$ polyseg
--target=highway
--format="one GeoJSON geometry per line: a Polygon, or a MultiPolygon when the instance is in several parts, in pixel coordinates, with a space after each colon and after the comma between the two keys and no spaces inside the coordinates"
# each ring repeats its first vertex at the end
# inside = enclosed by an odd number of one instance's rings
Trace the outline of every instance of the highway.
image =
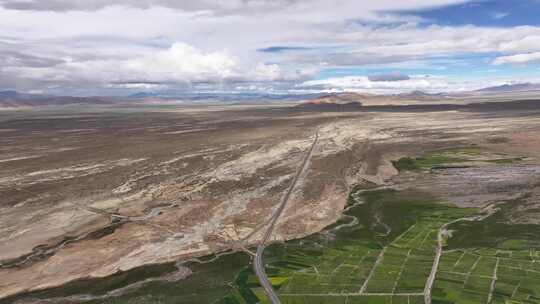
{"type": "Polygon", "coordinates": [[[314,149],[317,144],[319,137],[318,130],[311,146],[304,158],[301,165],[297,170],[293,179],[287,191],[283,197],[278,207],[272,216],[268,227],[259,246],[258,246],[253,263],[254,270],[259,279],[261,285],[264,289],[271,303],[275,304],[279,304],[281,303],[277,295],[267,277],[263,261],[263,255],[267,242],[270,241],[275,225],[285,208],[290,198],[301,175],[307,168],[310,160],[313,154],[314,149]]]}

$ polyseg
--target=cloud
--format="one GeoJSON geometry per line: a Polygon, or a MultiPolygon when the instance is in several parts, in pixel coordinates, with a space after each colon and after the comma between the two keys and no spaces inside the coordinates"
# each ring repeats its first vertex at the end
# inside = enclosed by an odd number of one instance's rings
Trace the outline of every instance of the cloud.
{"type": "Polygon", "coordinates": [[[192,46],[182,43],[175,43],[170,48],[124,58],[102,57],[86,58],[86,60],[67,60],[61,64],[48,68],[28,66],[16,67],[7,70],[26,78],[40,78],[55,79],[59,81],[87,81],[96,83],[104,81],[114,83],[122,82],[145,83],[173,83],[220,82],[229,78],[233,78],[240,74],[235,60],[224,51],[204,52],[192,46]]]}
{"type": "Polygon", "coordinates": [[[112,6],[120,6],[146,9],[158,6],[177,9],[187,11],[208,11],[222,13],[231,13],[261,11],[275,10],[285,6],[293,5],[303,1],[287,0],[274,0],[270,1],[250,0],[185,0],[181,1],[171,0],[6,0],[0,1],[0,5],[8,9],[23,10],[48,11],[92,11],[101,9],[112,6]]]}
{"type": "Polygon", "coordinates": [[[147,79],[155,81],[219,81],[234,76],[236,64],[234,60],[227,54],[223,52],[213,52],[205,53],[189,45],[182,43],[174,43],[168,50],[156,52],[140,58],[135,58],[127,60],[118,64],[123,71],[132,77],[140,79],[147,79]]]}
{"type": "Polygon", "coordinates": [[[496,58],[493,62],[494,65],[511,64],[523,64],[531,62],[540,61],[540,52],[532,52],[534,53],[519,54],[515,55],[503,56],[496,58]]]}
{"type": "MultiPolygon", "coordinates": [[[[21,65],[5,66],[1,67],[2,74],[7,78],[23,80],[19,82],[19,86],[33,82],[33,87],[40,86],[44,89],[55,89],[59,87],[69,88],[75,86],[103,87],[105,89],[191,89],[202,88],[209,89],[233,87],[237,83],[271,83],[304,81],[313,75],[314,71],[309,69],[283,70],[278,64],[268,64],[260,62],[252,65],[239,63],[238,59],[224,51],[204,51],[184,43],[175,43],[167,49],[152,49],[139,54],[124,57],[112,56],[90,56],[82,58],[70,58],[63,61],[55,61],[52,65],[26,63],[21,65]]],[[[13,84],[13,80],[8,83],[13,84]]]]}
{"type": "Polygon", "coordinates": [[[495,19],[502,19],[510,15],[508,12],[493,12],[491,15],[492,18],[495,19]]]}
{"type": "Polygon", "coordinates": [[[60,59],[38,56],[15,51],[5,50],[0,49],[0,66],[4,67],[17,66],[23,66],[39,68],[56,66],[64,62],[64,61],[60,59]]]}
{"type": "MultiPolygon", "coordinates": [[[[344,32],[337,31],[331,35],[332,40],[320,41],[322,45],[319,49],[312,47],[307,50],[298,50],[294,52],[287,52],[280,58],[285,61],[308,64],[322,64],[326,66],[370,66],[379,64],[392,64],[415,61],[427,61],[436,59],[475,54],[503,53],[507,54],[540,51],[540,27],[525,26],[506,28],[494,28],[471,26],[463,26],[455,27],[434,25],[426,26],[418,26],[414,24],[406,24],[398,26],[377,26],[367,25],[357,26],[344,32]],[[338,45],[334,48],[327,46],[338,45]]],[[[310,45],[316,45],[315,41],[310,45]]]]}
{"type": "Polygon", "coordinates": [[[401,81],[410,80],[410,76],[399,73],[391,73],[389,74],[377,74],[368,76],[369,81],[374,82],[384,82],[401,81]]]}
{"type": "Polygon", "coordinates": [[[256,50],[260,52],[272,53],[276,53],[292,51],[299,51],[308,50],[311,48],[303,47],[283,46],[271,46],[273,47],[269,47],[258,49],[256,50]]]}
{"type": "Polygon", "coordinates": [[[529,33],[519,33],[524,30],[520,30],[517,34],[517,35],[506,41],[501,42],[499,46],[498,50],[502,52],[522,52],[529,51],[540,50],[540,33],[537,28],[528,27],[526,30],[529,33]]]}
{"type": "Polygon", "coordinates": [[[411,75],[409,80],[399,81],[388,81],[376,82],[370,81],[368,77],[362,76],[353,76],[335,77],[327,79],[306,81],[296,87],[300,90],[308,90],[312,92],[352,92],[376,94],[388,94],[409,93],[415,91],[421,91],[429,93],[454,92],[464,92],[471,91],[493,86],[497,86],[521,83],[540,83],[540,77],[531,75],[519,77],[512,76],[492,77],[487,77],[471,79],[456,79],[451,77],[428,75],[411,75]]]}
{"type": "Polygon", "coordinates": [[[156,90],[167,89],[167,85],[156,83],[134,82],[129,82],[127,83],[115,83],[107,84],[106,86],[107,88],[116,89],[125,89],[132,90],[130,89],[141,90],[156,90]]]}
{"type": "Polygon", "coordinates": [[[318,8],[322,7],[331,8],[338,10],[342,7],[349,8],[353,6],[359,9],[370,10],[374,11],[379,10],[396,10],[426,8],[468,2],[465,0],[421,0],[409,1],[409,3],[396,3],[395,1],[385,0],[368,3],[361,3],[357,1],[347,0],[338,0],[337,3],[332,3],[322,0],[184,0],[180,1],[174,0],[0,0],[0,6],[10,9],[21,10],[50,11],[88,11],[97,10],[112,6],[121,6],[145,9],[158,6],[188,11],[206,11],[215,14],[247,14],[258,13],[267,14],[277,11],[281,11],[293,8],[301,11],[307,8],[312,7],[318,8]]]}
{"type": "MultiPolygon", "coordinates": [[[[248,87],[289,89],[308,81],[325,69],[363,68],[370,83],[396,83],[421,85],[422,81],[413,77],[372,74],[369,69],[384,67],[394,71],[415,68],[443,69],[456,62],[458,56],[476,54],[489,64],[493,53],[510,56],[540,52],[540,27],[526,26],[507,28],[492,28],[472,26],[445,26],[420,24],[419,18],[393,12],[435,7],[467,2],[463,0],[368,1],[344,0],[193,0],[0,0],[0,86],[22,89],[69,90],[85,87],[106,94],[108,89],[145,87],[191,89],[197,86],[208,88],[248,87]]],[[[428,84],[435,86],[439,83],[430,78],[428,84]]]]}
{"type": "Polygon", "coordinates": [[[482,87],[482,85],[477,83],[470,83],[465,81],[455,82],[443,77],[437,77],[430,75],[415,75],[406,80],[398,81],[375,81],[371,80],[367,77],[361,76],[349,76],[332,78],[321,80],[313,80],[302,83],[299,87],[309,89],[317,89],[323,91],[343,91],[358,92],[378,94],[388,94],[408,92],[419,90],[429,92],[458,91],[463,91],[482,87]]]}

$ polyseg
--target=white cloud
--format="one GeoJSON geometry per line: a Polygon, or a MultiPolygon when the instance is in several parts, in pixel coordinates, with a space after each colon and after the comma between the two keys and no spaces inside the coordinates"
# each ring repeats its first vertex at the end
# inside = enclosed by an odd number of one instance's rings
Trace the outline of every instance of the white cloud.
{"type": "MultiPolygon", "coordinates": [[[[388,65],[394,67],[426,66],[433,69],[444,69],[445,66],[431,66],[431,59],[470,53],[502,52],[505,57],[540,51],[540,27],[489,28],[470,26],[418,26],[418,18],[390,13],[391,11],[415,9],[467,2],[463,0],[360,1],[354,0],[182,0],[0,0],[0,57],[0,63],[9,62],[0,66],[0,86],[31,89],[85,86],[99,88],[123,87],[136,88],[137,83],[186,86],[195,83],[216,83],[220,85],[239,83],[238,87],[250,87],[249,82],[276,83],[289,82],[290,86],[308,79],[322,69],[335,67],[388,65]],[[307,48],[296,52],[267,53],[256,50],[273,46],[294,46],[307,48]],[[386,24],[397,20],[400,26],[386,24]]],[[[410,87],[437,86],[436,80],[411,79],[410,87]]]]}
{"type": "Polygon", "coordinates": [[[499,51],[506,52],[524,52],[529,51],[540,50],[540,34],[536,28],[527,28],[527,34],[523,34],[516,36],[512,37],[509,41],[503,42],[499,45],[499,51]]]}
{"type": "MultiPolygon", "coordinates": [[[[102,86],[108,89],[150,89],[154,90],[178,87],[191,88],[201,85],[206,86],[219,86],[237,83],[253,83],[294,82],[307,79],[313,75],[314,71],[309,69],[283,70],[278,64],[267,64],[261,63],[251,64],[239,63],[237,58],[224,51],[205,52],[192,46],[182,43],[174,43],[169,49],[147,50],[139,54],[131,55],[124,58],[111,56],[99,57],[92,57],[82,60],[73,60],[68,58],[62,63],[46,67],[36,66],[12,66],[3,68],[3,74],[7,77],[34,80],[47,79],[47,87],[52,82],[60,83],[83,84],[90,86],[102,86]]],[[[57,85],[51,87],[56,89],[57,85]]]]}
{"type": "Polygon", "coordinates": [[[510,14],[507,12],[493,12],[491,15],[492,18],[495,19],[502,19],[508,16],[510,14]]]}
{"type": "Polygon", "coordinates": [[[124,78],[129,76],[135,79],[142,79],[152,81],[220,81],[228,78],[234,76],[236,65],[235,61],[227,54],[223,52],[213,52],[205,53],[189,45],[182,43],[175,43],[168,50],[152,53],[140,58],[135,58],[119,62],[118,65],[126,75],[122,75],[124,78]]]}
{"type": "Polygon", "coordinates": [[[483,86],[480,82],[476,83],[467,81],[452,81],[444,77],[440,77],[429,75],[412,75],[410,79],[399,81],[371,81],[368,77],[358,76],[353,76],[339,77],[321,80],[305,81],[300,87],[313,88],[323,91],[342,91],[359,92],[377,94],[401,93],[414,91],[418,90],[433,93],[449,91],[466,91],[480,88],[483,86]]]}
{"type": "Polygon", "coordinates": [[[42,78],[55,79],[59,81],[67,81],[71,79],[78,81],[105,82],[137,82],[141,83],[164,82],[177,82],[181,83],[200,82],[219,82],[242,75],[235,59],[224,51],[204,52],[192,46],[182,43],[175,43],[169,49],[148,51],[142,54],[130,55],[125,58],[105,57],[95,57],[83,60],[68,60],[62,64],[47,68],[17,67],[6,70],[16,72],[24,78],[42,78]]]}
{"type": "Polygon", "coordinates": [[[496,28],[469,26],[451,27],[434,25],[426,27],[420,27],[407,25],[396,28],[382,28],[374,29],[366,28],[343,34],[342,39],[351,43],[356,43],[356,47],[349,51],[382,56],[415,56],[468,53],[499,52],[540,50],[540,27],[523,26],[508,28],[496,28]]]}
{"type": "Polygon", "coordinates": [[[113,83],[111,84],[107,84],[106,86],[107,88],[116,89],[124,89],[143,90],[156,90],[165,89],[168,87],[165,85],[160,84],[144,83],[113,83]]]}
{"type": "Polygon", "coordinates": [[[256,80],[260,80],[275,81],[280,79],[281,77],[281,69],[278,65],[274,64],[265,64],[261,63],[256,66],[256,67],[254,71],[254,75],[256,79],[256,80]]]}
{"type": "Polygon", "coordinates": [[[324,7],[336,10],[345,9],[352,7],[366,11],[371,11],[395,9],[414,9],[454,4],[466,2],[468,0],[413,0],[398,2],[390,0],[366,1],[337,0],[332,2],[321,0],[184,0],[180,1],[172,0],[0,0],[0,6],[11,9],[37,11],[89,11],[98,10],[112,6],[121,6],[145,9],[158,6],[187,11],[195,11],[210,12],[217,15],[226,14],[271,14],[277,11],[295,10],[300,11],[307,11],[324,7]]]}
{"type": "Polygon", "coordinates": [[[515,55],[503,56],[496,58],[493,62],[493,64],[497,65],[508,64],[523,64],[535,61],[540,61],[540,52],[535,52],[533,53],[519,54],[515,55]]]}
{"type": "Polygon", "coordinates": [[[312,92],[354,92],[376,94],[387,94],[408,93],[414,91],[421,91],[429,93],[454,92],[463,92],[472,91],[493,86],[510,85],[522,83],[540,83],[540,78],[537,73],[536,76],[532,75],[520,76],[516,77],[512,76],[486,77],[463,79],[456,79],[444,76],[424,75],[411,75],[409,80],[398,81],[376,82],[370,81],[369,78],[361,76],[353,76],[337,77],[323,80],[307,81],[298,86],[298,90],[308,90],[312,92]]]}

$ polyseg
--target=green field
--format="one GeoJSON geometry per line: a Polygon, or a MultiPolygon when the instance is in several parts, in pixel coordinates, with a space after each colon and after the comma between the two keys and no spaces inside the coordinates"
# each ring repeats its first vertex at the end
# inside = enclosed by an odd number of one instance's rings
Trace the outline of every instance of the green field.
{"type": "MultiPolygon", "coordinates": [[[[359,220],[356,226],[335,230],[336,225],[330,226],[324,231],[304,239],[270,246],[265,257],[267,264],[267,274],[282,298],[282,303],[424,303],[423,293],[427,279],[433,264],[437,243],[438,230],[443,224],[474,213],[474,209],[462,209],[439,203],[431,196],[413,191],[375,190],[359,194],[360,201],[351,200],[351,205],[344,215],[353,216],[359,220]]],[[[223,303],[265,303],[266,299],[251,268],[245,268],[235,282],[236,290],[225,298],[223,303]]]]}
{"type": "MultiPolygon", "coordinates": [[[[438,202],[434,197],[414,191],[372,190],[352,197],[359,197],[358,201],[350,200],[351,205],[345,213],[347,218],[354,216],[359,220],[357,225],[336,231],[336,227],[345,220],[329,227],[324,231],[304,239],[270,246],[265,258],[269,278],[285,303],[424,303],[424,288],[434,262],[439,230],[444,224],[451,223],[448,227],[452,234],[443,239],[443,251],[432,293],[433,303],[446,304],[457,303],[540,303],[540,225],[507,224],[509,211],[521,202],[517,200],[497,205],[497,211],[482,220],[469,220],[475,215],[481,214],[480,210],[459,208],[438,202]]],[[[268,303],[251,268],[245,268],[235,282],[235,292],[227,296],[223,303],[268,303]]]]}
{"type": "Polygon", "coordinates": [[[464,167],[469,166],[477,166],[482,164],[489,165],[509,165],[523,160],[523,158],[497,153],[488,153],[477,147],[471,146],[472,147],[456,148],[428,152],[416,157],[405,157],[393,162],[393,165],[401,172],[411,171],[416,172],[428,172],[434,169],[451,166],[460,166],[464,167]]]}
{"type": "Polygon", "coordinates": [[[433,293],[433,303],[489,303],[522,303],[540,303],[540,225],[507,224],[507,218],[510,210],[520,204],[521,200],[517,200],[498,205],[499,210],[493,215],[481,221],[456,223],[449,228],[455,230],[448,242],[447,250],[443,255],[433,293]]]}

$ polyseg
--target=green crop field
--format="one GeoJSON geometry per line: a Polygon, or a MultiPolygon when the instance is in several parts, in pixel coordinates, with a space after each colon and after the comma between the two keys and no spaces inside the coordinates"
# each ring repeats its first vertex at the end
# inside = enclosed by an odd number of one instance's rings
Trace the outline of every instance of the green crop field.
{"type": "MultiPolygon", "coordinates": [[[[337,230],[335,224],[324,231],[299,241],[293,241],[270,246],[265,257],[269,278],[281,295],[283,303],[423,303],[424,299],[423,295],[426,282],[432,268],[436,252],[438,231],[444,224],[475,213],[475,209],[460,209],[450,205],[438,203],[433,197],[414,191],[374,190],[355,196],[360,200],[350,199],[351,205],[344,215],[357,217],[358,225],[337,230]]],[[[266,299],[251,268],[245,268],[235,281],[236,291],[226,297],[223,303],[265,303],[266,299]]]]}
{"type": "MultiPolygon", "coordinates": [[[[358,218],[358,225],[335,231],[336,224],[322,232],[301,240],[272,245],[265,257],[269,278],[285,303],[423,303],[427,279],[433,267],[440,228],[447,224],[452,236],[442,238],[443,249],[432,292],[433,303],[540,303],[540,227],[536,225],[505,225],[500,223],[511,203],[499,205],[495,213],[480,220],[470,220],[481,212],[476,209],[457,208],[451,205],[438,203],[430,196],[415,191],[371,190],[355,196],[357,200],[351,199],[346,215],[358,218]]],[[[224,303],[268,303],[251,268],[245,268],[235,281],[236,291],[225,298],[224,303]]]]}
{"type": "Polygon", "coordinates": [[[540,225],[508,224],[503,223],[509,209],[520,203],[519,200],[497,206],[499,210],[493,215],[481,221],[457,223],[449,227],[455,231],[449,240],[447,250],[443,254],[434,288],[433,303],[540,303],[540,225]]]}

